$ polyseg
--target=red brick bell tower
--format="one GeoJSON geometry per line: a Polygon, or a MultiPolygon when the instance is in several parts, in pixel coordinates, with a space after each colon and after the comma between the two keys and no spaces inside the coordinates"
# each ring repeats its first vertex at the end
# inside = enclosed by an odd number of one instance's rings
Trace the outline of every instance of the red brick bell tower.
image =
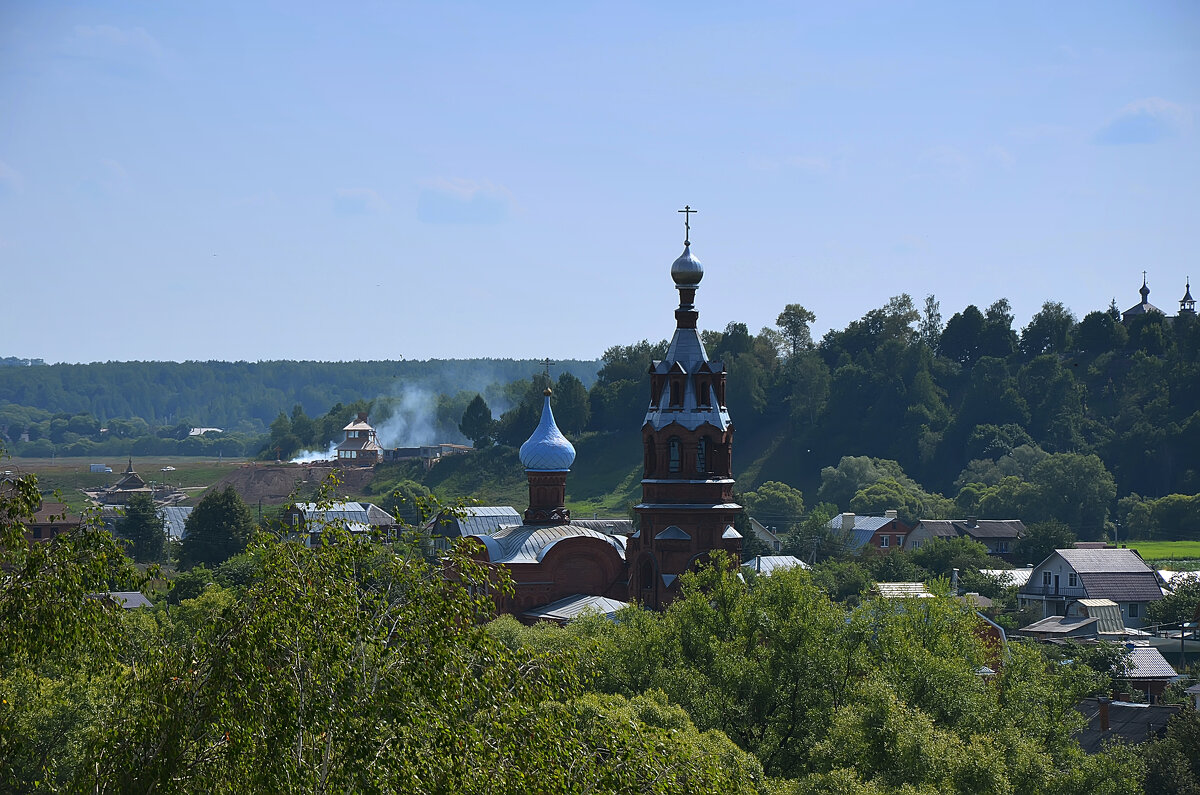
{"type": "Polygon", "coordinates": [[[734,502],[731,457],[733,427],[725,403],[726,372],[723,363],[709,361],[698,333],[694,298],[704,270],[690,252],[690,240],[686,239],[684,252],[672,265],[671,274],[681,299],[675,315],[677,325],[665,360],[651,363],[649,405],[642,431],[644,459],[643,499],[636,507],[640,528],[627,542],[630,598],[657,610],[678,596],[678,576],[704,561],[714,549],[741,555],[742,537],[732,526],[742,507],[734,502]]]}

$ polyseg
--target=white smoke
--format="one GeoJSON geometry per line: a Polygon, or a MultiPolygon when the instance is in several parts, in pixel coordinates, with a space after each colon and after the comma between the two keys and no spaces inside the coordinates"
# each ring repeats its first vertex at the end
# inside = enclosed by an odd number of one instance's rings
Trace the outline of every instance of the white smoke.
{"type": "Polygon", "coordinates": [[[378,442],[383,448],[412,447],[436,444],[437,395],[428,389],[414,385],[404,385],[397,396],[388,400],[392,415],[376,427],[378,442]]]}
{"type": "Polygon", "coordinates": [[[333,442],[327,451],[307,450],[301,451],[294,457],[290,459],[289,463],[301,464],[336,459],[337,451],[337,442],[333,442]]]}

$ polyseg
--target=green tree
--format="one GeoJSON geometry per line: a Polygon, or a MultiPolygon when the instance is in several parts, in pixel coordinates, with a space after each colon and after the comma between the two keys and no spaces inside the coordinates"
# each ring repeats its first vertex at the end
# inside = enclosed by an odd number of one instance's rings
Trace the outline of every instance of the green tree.
{"type": "Polygon", "coordinates": [[[202,564],[210,567],[218,565],[230,557],[245,550],[253,535],[254,527],[251,512],[231,485],[222,490],[214,489],[207,492],[187,518],[185,525],[185,533],[180,548],[180,566],[186,569],[202,564]]]}
{"type": "Polygon", "coordinates": [[[478,449],[485,449],[494,442],[495,424],[491,410],[481,395],[476,394],[463,413],[458,427],[462,434],[473,442],[474,446],[478,449]]]}
{"type": "Polygon", "coordinates": [[[1060,302],[1047,301],[1031,319],[1029,324],[1022,329],[1020,340],[1021,351],[1029,359],[1045,354],[1053,353],[1060,354],[1066,352],[1070,346],[1070,333],[1076,322],[1074,315],[1060,302]]]}
{"type": "Polygon", "coordinates": [[[134,494],[124,507],[123,515],[116,524],[116,533],[130,542],[130,550],[135,561],[142,563],[149,563],[161,561],[164,555],[166,540],[165,523],[149,494],[134,494]]]}
{"type": "Polygon", "coordinates": [[[973,305],[969,305],[963,312],[954,314],[946,324],[938,339],[938,353],[965,366],[971,366],[978,359],[982,347],[985,321],[982,312],[973,305]]]}
{"type": "Polygon", "coordinates": [[[1148,603],[1146,612],[1148,619],[1155,623],[1166,623],[1195,621],[1200,619],[1200,574],[1189,573],[1177,576],[1171,583],[1171,593],[1165,595],[1163,599],[1148,603]]]}
{"type": "Polygon", "coordinates": [[[766,481],[755,490],[742,494],[742,501],[747,513],[765,525],[775,527],[778,535],[790,532],[801,519],[804,512],[804,502],[802,492],[784,483],[776,481],[766,481]]]}
{"type": "Polygon", "coordinates": [[[918,326],[918,339],[932,351],[936,351],[943,329],[942,317],[939,303],[933,294],[928,294],[925,299],[924,308],[918,326]]]}
{"type": "Polygon", "coordinates": [[[799,304],[788,304],[777,318],[776,324],[784,338],[790,357],[797,357],[801,352],[813,349],[813,344],[810,325],[816,321],[816,315],[799,304]]]}
{"type": "Polygon", "coordinates": [[[575,435],[582,433],[588,426],[590,421],[590,406],[587,390],[576,376],[568,372],[563,372],[559,377],[555,386],[552,397],[556,422],[564,433],[575,435]]]}
{"type": "Polygon", "coordinates": [[[1168,720],[1166,737],[1141,745],[1138,750],[1144,754],[1146,766],[1145,792],[1161,795],[1197,795],[1200,791],[1200,711],[1185,708],[1168,720]]]}
{"type": "Polygon", "coordinates": [[[1076,540],[1076,535],[1067,524],[1056,519],[1033,523],[1027,526],[1026,535],[1018,540],[1013,551],[1013,558],[1015,563],[1037,565],[1047,558],[1057,549],[1071,549],[1076,540]]]}

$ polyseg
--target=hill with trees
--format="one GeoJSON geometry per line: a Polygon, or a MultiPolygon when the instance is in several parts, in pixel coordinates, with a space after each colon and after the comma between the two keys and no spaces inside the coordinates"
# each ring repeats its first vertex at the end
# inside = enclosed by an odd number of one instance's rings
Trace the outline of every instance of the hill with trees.
{"type": "MultiPolygon", "coordinates": [[[[1002,297],[983,309],[970,305],[945,320],[932,294],[919,306],[909,295],[901,295],[816,341],[810,332],[817,315],[799,304],[785,304],[774,325],[753,334],[743,322],[701,333],[711,359],[722,361],[729,372],[728,404],[736,426],[735,473],[744,493],[773,481],[800,490],[810,506],[822,502],[868,514],[894,507],[907,519],[974,515],[1063,522],[1081,538],[1133,534],[1165,539],[1200,528],[1200,325],[1194,316],[1143,315],[1123,324],[1115,304],[1077,317],[1061,303],[1047,302],[1025,327],[1015,328],[1010,304],[1002,297]]],[[[482,482],[535,427],[545,387],[554,386],[553,404],[560,427],[582,448],[569,486],[568,498],[596,510],[621,511],[635,490],[640,457],[638,435],[649,395],[647,363],[665,354],[666,341],[611,346],[597,362],[563,362],[552,380],[535,360],[426,362],[121,363],[0,368],[0,426],[8,450],[19,455],[118,453],[261,455],[286,459],[305,450],[326,451],[353,412],[368,409],[377,428],[394,421],[439,441],[467,441],[499,452],[417,477],[455,497],[460,486],[482,482]],[[224,434],[186,437],[191,423],[225,428],[224,434]]]]}

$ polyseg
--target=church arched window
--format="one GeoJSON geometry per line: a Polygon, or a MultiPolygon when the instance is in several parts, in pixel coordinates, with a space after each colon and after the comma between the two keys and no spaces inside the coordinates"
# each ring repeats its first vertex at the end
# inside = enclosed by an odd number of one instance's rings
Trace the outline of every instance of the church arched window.
{"type": "Polygon", "coordinates": [[[652,590],[654,586],[654,569],[651,559],[647,557],[643,561],[640,576],[641,588],[644,590],[652,590]]]}
{"type": "Polygon", "coordinates": [[[668,442],[669,458],[669,472],[679,472],[681,468],[682,453],[681,448],[681,443],[679,437],[671,437],[668,442]]]}
{"type": "Polygon", "coordinates": [[[709,437],[705,436],[700,438],[697,448],[696,468],[697,472],[702,474],[710,471],[709,466],[709,454],[710,442],[709,437]]]}
{"type": "Polygon", "coordinates": [[[679,380],[672,378],[670,385],[670,406],[682,406],[682,385],[679,380]]]}
{"type": "Polygon", "coordinates": [[[649,474],[655,473],[656,468],[656,456],[655,443],[652,438],[645,439],[645,471],[649,474]]]}

